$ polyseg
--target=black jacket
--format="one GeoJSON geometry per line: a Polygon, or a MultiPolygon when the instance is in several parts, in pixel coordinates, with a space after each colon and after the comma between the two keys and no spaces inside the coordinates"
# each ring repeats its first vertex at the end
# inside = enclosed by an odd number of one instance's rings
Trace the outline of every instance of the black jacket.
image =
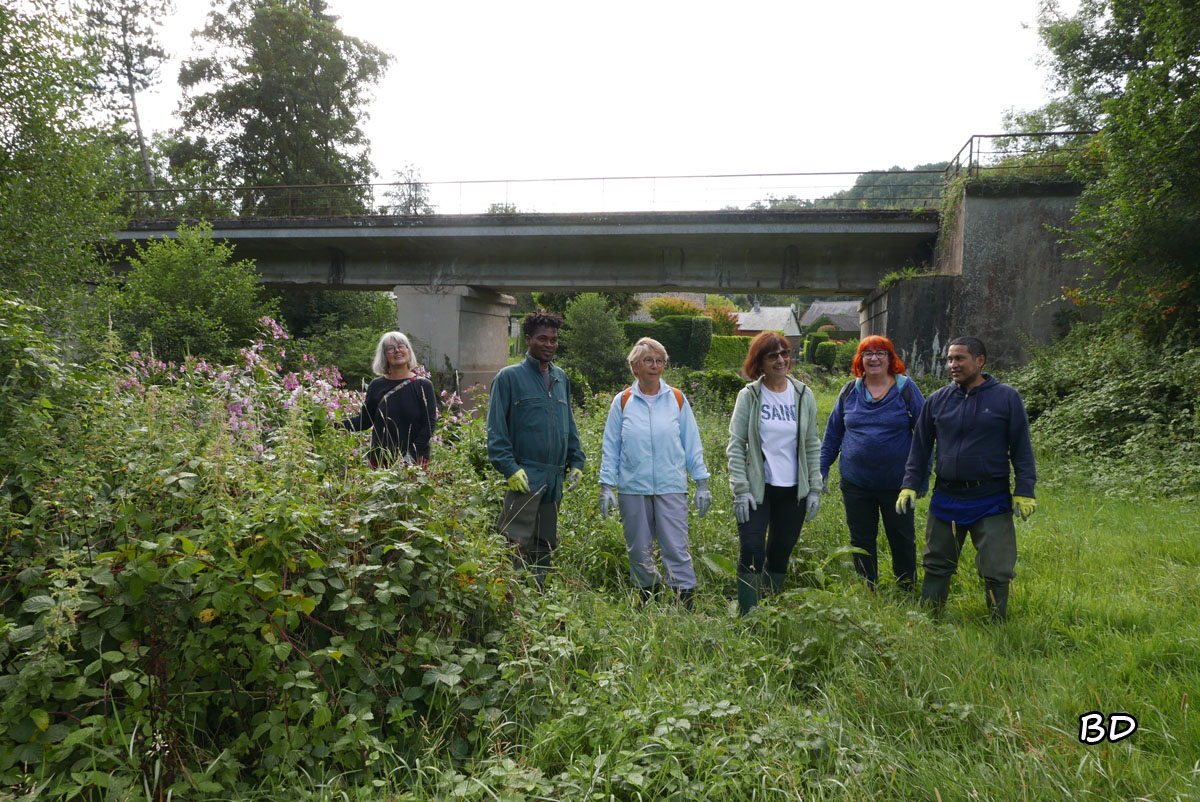
{"type": "Polygon", "coordinates": [[[437,420],[436,400],[433,385],[428,379],[414,377],[409,380],[397,380],[380,377],[373,380],[368,387],[362,408],[357,415],[342,422],[342,426],[353,431],[372,430],[371,454],[380,464],[388,464],[401,455],[414,459],[429,458],[431,436],[437,420]],[[408,382],[390,395],[386,395],[404,382],[408,382]]]}
{"type": "Polygon", "coordinates": [[[1007,489],[1011,462],[1015,483],[1012,493],[1019,496],[1034,497],[1036,471],[1027,415],[1022,399],[1016,390],[984,373],[985,383],[966,393],[955,382],[932,393],[925,403],[918,419],[906,465],[903,488],[921,488],[927,476],[930,455],[936,442],[936,459],[937,489],[952,495],[975,495],[969,492],[955,492],[955,484],[986,482],[985,489],[1001,483],[1007,489]]]}

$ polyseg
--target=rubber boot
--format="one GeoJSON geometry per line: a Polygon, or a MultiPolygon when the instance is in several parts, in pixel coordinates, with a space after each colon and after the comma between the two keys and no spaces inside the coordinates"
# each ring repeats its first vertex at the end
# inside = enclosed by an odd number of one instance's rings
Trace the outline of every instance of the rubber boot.
{"type": "Polygon", "coordinates": [[[763,574],[766,584],[765,589],[769,595],[774,595],[782,592],[786,578],[786,572],[774,572],[768,571],[763,574]]]}
{"type": "Polygon", "coordinates": [[[921,594],[921,605],[930,607],[935,614],[940,614],[944,607],[949,594],[950,576],[935,576],[925,573],[921,594]]]}
{"type": "Polygon", "coordinates": [[[693,600],[695,589],[693,588],[677,588],[678,601],[686,611],[691,612],[693,608],[693,600]]]}
{"type": "Polygon", "coordinates": [[[641,609],[650,603],[658,592],[659,587],[657,584],[650,587],[637,587],[638,599],[637,608],[641,609]]]}
{"type": "Polygon", "coordinates": [[[987,582],[985,588],[986,602],[991,615],[991,620],[996,623],[1005,621],[1007,617],[1007,606],[1009,594],[1009,582],[997,583],[987,582]]]}
{"type": "Polygon", "coordinates": [[[739,615],[744,616],[758,603],[760,592],[760,574],[756,572],[749,572],[739,569],[737,575],[737,595],[739,611],[739,615]]]}

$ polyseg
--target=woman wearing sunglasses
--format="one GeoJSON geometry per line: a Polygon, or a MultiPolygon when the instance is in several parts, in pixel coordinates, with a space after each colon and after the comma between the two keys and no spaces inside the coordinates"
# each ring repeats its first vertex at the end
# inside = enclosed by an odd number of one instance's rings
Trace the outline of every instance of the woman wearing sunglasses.
{"type": "Polygon", "coordinates": [[[740,544],[737,583],[739,611],[744,615],[757,604],[762,588],[777,593],[783,586],[790,558],[803,524],[817,515],[821,486],[819,459],[821,442],[817,430],[816,405],[812,390],[790,375],[792,346],[780,333],[762,332],[751,341],[742,371],[750,383],[739,392],[729,427],[729,440],[726,451],[740,544]]]}

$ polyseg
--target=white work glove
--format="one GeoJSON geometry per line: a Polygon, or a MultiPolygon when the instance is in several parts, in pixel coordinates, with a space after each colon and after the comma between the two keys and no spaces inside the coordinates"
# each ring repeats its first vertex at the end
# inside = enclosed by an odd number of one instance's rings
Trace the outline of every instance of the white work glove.
{"type": "Polygon", "coordinates": [[[757,509],[757,503],[749,492],[737,494],[734,499],[733,504],[736,523],[743,524],[749,521],[750,511],[757,509]]]}
{"type": "Polygon", "coordinates": [[[820,505],[820,493],[816,491],[812,491],[807,495],[806,502],[806,514],[804,519],[806,523],[810,521],[817,515],[820,505]]]}
{"type": "Polygon", "coordinates": [[[712,497],[711,493],[708,489],[708,479],[696,480],[696,489],[693,497],[693,501],[699,517],[704,517],[709,510],[712,504],[712,497]]]}
{"type": "Polygon", "coordinates": [[[617,498],[612,486],[602,485],[599,497],[599,505],[602,518],[606,519],[618,505],[617,498]]]}

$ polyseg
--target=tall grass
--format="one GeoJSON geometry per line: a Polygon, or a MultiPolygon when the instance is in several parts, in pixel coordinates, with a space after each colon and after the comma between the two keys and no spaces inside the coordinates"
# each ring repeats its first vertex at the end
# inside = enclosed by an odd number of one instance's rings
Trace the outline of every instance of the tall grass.
{"type": "MultiPolygon", "coordinates": [[[[934,620],[886,582],[873,594],[854,576],[847,556],[826,557],[848,542],[839,496],[831,492],[793,559],[788,589],[743,620],[734,615],[732,564],[738,547],[724,468],[725,410],[700,410],[699,417],[716,503],[708,517],[690,522],[700,585],[694,614],[664,599],[638,610],[628,584],[619,522],[600,520],[591,492],[569,495],[563,507],[555,575],[545,596],[528,596],[513,630],[521,639],[504,667],[521,712],[494,720],[489,749],[461,760],[393,773],[387,797],[486,799],[1135,799],[1180,800],[1200,797],[1200,727],[1188,706],[1200,685],[1199,510],[1164,499],[1135,502],[1109,499],[1077,481],[1047,482],[1034,518],[1018,525],[1020,557],[1007,624],[990,624],[968,546],[944,616],[934,620]],[[1116,744],[1082,745],[1079,716],[1091,711],[1127,713],[1138,720],[1137,732],[1116,744]]],[[[602,415],[579,417],[587,454],[597,455],[602,415]]],[[[1042,453],[1038,472],[1053,479],[1061,464],[1042,453]]],[[[881,576],[889,576],[886,540],[881,538],[881,576]]],[[[835,400],[833,390],[818,394],[823,414],[835,400]]]]}

